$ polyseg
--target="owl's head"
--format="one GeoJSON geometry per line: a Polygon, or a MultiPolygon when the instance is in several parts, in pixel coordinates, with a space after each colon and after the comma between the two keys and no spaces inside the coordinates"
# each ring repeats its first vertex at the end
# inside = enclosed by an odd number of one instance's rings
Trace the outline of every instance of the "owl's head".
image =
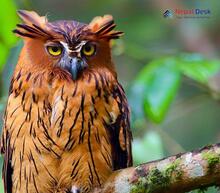
{"type": "Polygon", "coordinates": [[[75,80],[86,70],[105,67],[111,69],[113,68],[111,58],[110,40],[119,38],[124,33],[113,30],[116,26],[111,15],[106,15],[103,17],[96,17],[88,24],[81,23],[76,21],[69,21],[65,20],[52,22],[49,22],[45,16],[39,16],[36,12],[20,10],[18,13],[24,23],[22,24],[18,24],[16,29],[14,31],[17,35],[23,38],[25,43],[23,54],[26,60],[30,61],[28,65],[33,65],[30,67],[59,68],[71,74],[73,79],[75,80]]]}

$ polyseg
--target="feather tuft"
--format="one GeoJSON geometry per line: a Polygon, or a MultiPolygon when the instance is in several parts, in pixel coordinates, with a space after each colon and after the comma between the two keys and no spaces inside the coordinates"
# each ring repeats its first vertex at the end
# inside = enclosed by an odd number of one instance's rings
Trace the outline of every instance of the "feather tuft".
{"type": "Polygon", "coordinates": [[[50,38],[51,36],[49,32],[47,32],[47,24],[48,22],[46,17],[44,16],[39,16],[36,12],[32,11],[20,10],[17,12],[24,24],[17,24],[17,28],[12,32],[16,33],[18,36],[22,37],[33,38],[50,38]]]}
{"type": "Polygon", "coordinates": [[[25,24],[30,25],[34,24],[38,26],[43,27],[47,22],[47,18],[44,16],[39,16],[36,12],[32,11],[22,10],[18,10],[17,12],[19,16],[23,21],[25,24]]]}
{"type": "Polygon", "coordinates": [[[100,16],[96,17],[92,20],[88,26],[89,30],[93,33],[97,35],[99,38],[110,39],[116,39],[123,35],[124,33],[120,31],[116,31],[113,29],[117,26],[116,25],[112,16],[110,15],[105,15],[102,17],[100,16]]]}

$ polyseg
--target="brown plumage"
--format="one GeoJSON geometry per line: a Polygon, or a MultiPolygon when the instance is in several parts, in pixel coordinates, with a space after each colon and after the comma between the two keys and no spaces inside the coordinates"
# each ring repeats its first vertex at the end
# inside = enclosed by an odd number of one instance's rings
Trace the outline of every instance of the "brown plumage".
{"type": "Polygon", "coordinates": [[[102,185],[112,172],[114,170],[127,167],[132,165],[131,146],[131,135],[129,123],[129,110],[124,91],[118,82],[111,56],[110,40],[119,38],[123,33],[114,30],[115,26],[112,16],[108,15],[94,18],[90,24],[84,24],[74,21],[66,21],[48,22],[46,17],[41,17],[33,11],[18,11],[19,15],[24,23],[18,25],[14,32],[24,39],[24,46],[21,52],[11,83],[6,111],[5,111],[3,132],[1,142],[1,151],[4,155],[3,177],[5,189],[5,193],[67,193],[88,192],[93,188],[102,185]]]}

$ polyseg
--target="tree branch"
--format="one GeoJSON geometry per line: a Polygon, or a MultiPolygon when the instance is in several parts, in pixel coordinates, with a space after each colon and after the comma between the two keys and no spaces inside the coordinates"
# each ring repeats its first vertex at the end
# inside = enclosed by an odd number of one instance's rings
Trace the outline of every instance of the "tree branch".
{"type": "Polygon", "coordinates": [[[134,167],[123,169],[124,170],[115,171],[102,188],[103,189],[96,190],[92,193],[181,193],[200,188],[216,185],[216,186],[220,185],[220,143],[218,144],[210,145],[198,150],[194,150],[194,151],[169,157],[164,159],[151,162],[134,167]]]}

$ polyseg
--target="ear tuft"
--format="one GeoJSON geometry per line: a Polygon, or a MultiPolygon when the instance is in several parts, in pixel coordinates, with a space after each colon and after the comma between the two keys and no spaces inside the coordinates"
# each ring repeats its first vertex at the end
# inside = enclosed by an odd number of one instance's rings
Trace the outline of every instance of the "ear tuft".
{"type": "Polygon", "coordinates": [[[115,24],[112,16],[110,15],[104,15],[103,17],[99,16],[94,18],[90,23],[89,26],[88,26],[92,33],[93,33],[99,36],[99,38],[114,39],[116,39],[123,35],[123,32],[119,31],[112,30],[116,27],[116,24],[115,24]]]}
{"type": "Polygon", "coordinates": [[[89,28],[94,32],[98,31],[102,26],[111,21],[113,21],[113,17],[110,15],[104,15],[103,17],[99,16],[98,16],[94,18],[93,19],[89,24],[89,28]]]}
{"type": "Polygon", "coordinates": [[[47,38],[51,36],[47,30],[47,18],[44,16],[40,16],[35,12],[33,11],[19,10],[17,13],[24,23],[25,24],[18,24],[17,27],[13,32],[17,34],[17,35],[21,37],[34,38],[47,38]]]}
{"type": "Polygon", "coordinates": [[[25,24],[30,25],[34,24],[41,27],[45,25],[47,22],[47,18],[44,16],[39,16],[36,12],[32,11],[22,10],[18,10],[17,12],[19,16],[25,24]]]}

